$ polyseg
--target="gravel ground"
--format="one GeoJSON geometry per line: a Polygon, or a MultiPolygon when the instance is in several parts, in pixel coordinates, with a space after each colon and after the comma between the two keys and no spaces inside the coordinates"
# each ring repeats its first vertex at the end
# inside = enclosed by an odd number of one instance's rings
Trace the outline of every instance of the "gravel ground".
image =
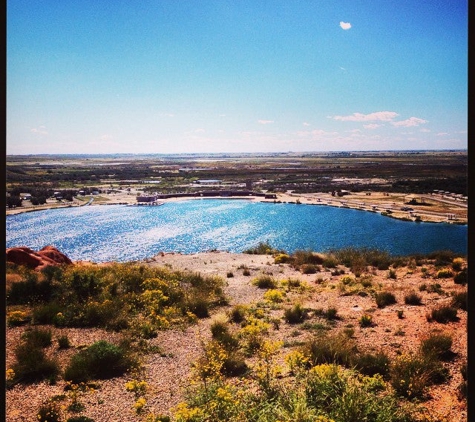
{"type": "MultiPolygon", "coordinates": [[[[447,324],[428,322],[426,316],[429,309],[438,304],[450,302],[450,293],[466,289],[453,283],[453,279],[437,279],[446,295],[421,292],[423,306],[404,305],[404,295],[424,282],[428,284],[435,281],[422,279],[420,271],[410,271],[406,268],[398,268],[396,280],[389,279],[386,271],[374,271],[372,284],[386,287],[396,294],[397,304],[381,309],[377,308],[373,298],[354,295],[341,295],[338,288],[341,276],[333,276],[328,272],[306,275],[297,272],[287,265],[275,265],[271,256],[211,252],[191,255],[173,254],[161,254],[147,261],[150,266],[166,266],[172,269],[198,272],[204,275],[218,275],[227,281],[225,292],[229,299],[229,306],[216,310],[211,317],[183,330],[171,330],[160,332],[157,338],[150,341],[152,345],[158,346],[160,352],[144,355],[145,380],[150,385],[146,395],[147,403],[144,413],[166,414],[183,399],[184,392],[189,383],[192,362],[200,356],[202,345],[210,336],[209,328],[213,320],[224,316],[231,306],[237,304],[248,304],[261,300],[264,292],[251,284],[251,279],[260,274],[270,274],[277,279],[294,278],[307,282],[313,289],[297,299],[305,306],[313,309],[335,307],[340,317],[335,323],[336,330],[352,325],[359,350],[382,350],[393,357],[400,353],[416,350],[422,337],[435,329],[452,334],[454,359],[446,364],[452,377],[448,383],[430,389],[431,399],[424,404],[434,417],[445,417],[452,422],[467,422],[466,401],[458,399],[457,388],[461,381],[460,367],[467,359],[467,312],[459,311],[459,321],[447,324]],[[373,327],[361,329],[357,322],[364,312],[370,312],[375,323],[373,327]],[[398,318],[397,310],[403,311],[404,318],[398,318]],[[250,271],[250,277],[243,274],[245,267],[250,271]]],[[[80,414],[93,418],[95,422],[126,421],[140,421],[145,417],[136,415],[133,407],[135,400],[133,393],[126,391],[125,383],[133,377],[127,376],[99,382],[97,390],[80,396],[80,402],[86,406],[80,414]]],[[[11,422],[36,420],[36,413],[43,402],[52,397],[66,394],[64,381],[59,381],[54,386],[44,382],[26,386],[18,385],[6,392],[6,420],[11,422]]],[[[58,350],[57,345],[51,346],[47,353],[57,356],[64,366],[80,346],[89,345],[98,340],[117,341],[120,335],[97,329],[53,329],[53,338],[67,334],[73,347],[65,350],[58,350]]],[[[272,329],[271,338],[297,342],[306,339],[309,331],[285,324],[282,320],[279,329],[272,329]]],[[[10,368],[14,361],[13,351],[25,327],[7,328],[6,347],[6,369],[10,368]]],[[[282,318],[283,309],[273,311],[276,317],[282,318]]]]}

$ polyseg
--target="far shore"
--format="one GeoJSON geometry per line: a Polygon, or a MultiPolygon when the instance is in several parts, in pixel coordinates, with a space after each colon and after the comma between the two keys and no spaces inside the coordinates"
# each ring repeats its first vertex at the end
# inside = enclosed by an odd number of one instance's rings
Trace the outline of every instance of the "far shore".
{"type": "MultiPolygon", "coordinates": [[[[310,193],[306,194],[280,193],[276,194],[276,199],[266,199],[254,196],[214,197],[184,197],[160,199],[156,202],[163,203],[187,200],[220,199],[244,199],[259,202],[282,203],[290,203],[306,205],[318,205],[348,208],[377,213],[393,218],[410,221],[430,222],[460,224],[467,224],[467,217],[468,211],[467,202],[457,200],[439,195],[427,195],[375,192],[368,193],[360,192],[341,196],[334,196],[329,193],[310,193]]],[[[83,206],[112,205],[138,205],[136,195],[132,192],[125,193],[103,194],[96,196],[87,196],[81,199],[75,199],[71,202],[52,202],[37,206],[29,205],[28,201],[24,201],[26,206],[6,210],[6,215],[11,215],[42,210],[83,206]]],[[[141,204],[141,206],[154,206],[151,204],[141,204]]]]}

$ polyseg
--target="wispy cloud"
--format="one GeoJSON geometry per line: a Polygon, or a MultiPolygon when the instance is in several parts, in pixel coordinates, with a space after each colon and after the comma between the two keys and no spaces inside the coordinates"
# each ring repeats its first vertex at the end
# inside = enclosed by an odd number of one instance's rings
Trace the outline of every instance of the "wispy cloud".
{"type": "Polygon", "coordinates": [[[398,127],[402,126],[403,127],[408,127],[419,126],[420,124],[424,124],[428,122],[427,120],[422,119],[415,117],[411,117],[408,119],[396,122],[391,122],[391,124],[398,127]]]}
{"type": "Polygon", "coordinates": [[[263,125],[275,123],[274,122],[273,120],[258,120],[258,123],[263,124],[263,125]]]}
{"type": "Polygon", "coordinates": [[[303,122],[303,126],[306,126],[307,127],[311,125],[307,122],[303,122]]]}
{"type": "Polygon", "coordinates": [[[380,111],[376,112],[367,114],[357,113],[353,113],[352,115],[342,116],[332,116],[333,120],[348,121],[366,122],[369,121],[390,121],[397,117],[398,113],[390,111],[380,111]]]}
{"type": "Polygon", "coordinates": [[[48,134],[48,132],[45,126],[42,125],[36,128],[32,128],[31,127],[30,132],[37,135],[44,136],[48,134]]]}
{"type": "Polygon", "coordinates": [[[382,125],[374,123],[370,123],[372,124],[363,125],[364,128],[367,129],[375,129],[381,126],[382,126],[382,125]]]}
{"type": "Polygon", "coordinates": [[[344,30],[348,30],[352,27],[351,24],[352,23],[348,23],[346,22],[340,21],[340,27],[344,30]]]}
{"type": "Polygon", "coordinates": [[[438,135],[436,136],[446,136],[450,134],[447,132],[440,132],[436,134],[438,135]]]}

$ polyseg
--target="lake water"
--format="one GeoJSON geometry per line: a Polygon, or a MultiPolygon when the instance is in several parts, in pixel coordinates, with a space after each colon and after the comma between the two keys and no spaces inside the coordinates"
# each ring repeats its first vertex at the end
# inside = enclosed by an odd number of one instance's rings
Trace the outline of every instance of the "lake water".
{"type": "Polygon", "coordinates": [[[243,200],[206,200],[168,202],[161,206],[127,206],[121,205],[76,207],[32,212],[6,217],[6,247],[25,246],[37,250],[47,245],[53,245],[73,260],[90,260],[95,262],[140,260],[154,256],[161,252],[173,252],[192,253],[214,250],[241,252],[262,242],[268,242],[274,247],[291,253],[297,250],[311,250],[321,252],[349,246],[384,250],[393,255],[423,254],[443,250],[450,250],[462,254],[467,254],[467,226],[442,223],[416,223],[389,218],[376,213],[319,205],[279,204],[254,202],[243,200]]]}

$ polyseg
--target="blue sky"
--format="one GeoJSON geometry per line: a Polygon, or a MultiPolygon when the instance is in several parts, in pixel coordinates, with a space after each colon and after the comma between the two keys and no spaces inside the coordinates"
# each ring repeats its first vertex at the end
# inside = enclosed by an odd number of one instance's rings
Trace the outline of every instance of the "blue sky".
{"type": "Polygon", "coordinates": [[[468,55],[468,0],[286,0],[139,0],[7,0],[7,154],[100,153],[278,152],[432,149],[467,149],[468,55]]]}

